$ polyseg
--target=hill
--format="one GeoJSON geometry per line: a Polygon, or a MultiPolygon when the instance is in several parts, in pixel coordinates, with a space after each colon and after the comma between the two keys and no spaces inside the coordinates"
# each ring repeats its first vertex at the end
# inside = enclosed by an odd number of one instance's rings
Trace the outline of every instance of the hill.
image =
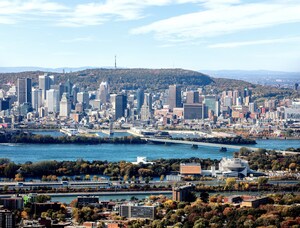
{"type": "MultiPolygon", "coordinates": [[[[111,92],[118,92],[124,89],[132,89],[143,88],[149,91],[154,91],[167,89],[169,85],[175,84],[183,86],[183,89],[194,89],[205,86],[208,93],[215,92],[220,92],[226,90],[232,90],[236,89],[241,91],[246,87],[253,91],[254,98],[269,97],[281,98],[284,97],[292,97],[296,95],[292,90],[254,84],[240,80],[223,78],[213,78],[199,72],[195,71],[180,69],[141,69],[137,68],[131,69],[115,69],[102,68],[98,69],[88,69],[80,71],[67,73],[48,72],[57,76],[58,81],[63,83],[69,79],[73,83],[88,90],[96,90],[102,81],[109,81],[111,92]]],[[[1,78],[0,88],[4,88],[8,82],[16,84],[18,78],[25,77],[32,78],[34,84],[38,84],[38,76],[45,73],[44,71],[27,71],[29,72],[11,73],[0,73],[0,80],[1,78]]]]}
{"type": "MultiPolygon", "coordinates": [[[[176,84],[186,87],[191,85],[194,86],[204,86],[213,83],[213,79],[208,76],[198,72],[194,71],[179,69],[86,69],[86,70],[64,74],[60,73],[50,73],[57,76],[59,82],[64,82],[69,79],[73,83],[75,83],[82,87],[93,90],[98,88],[101,81],[108,81],[112,92],[116,92],[125,89],[132,89],[143,88],[151,90],[159,90],[168,88],[169,85],[176,84]]],[[[0,73],[1,84],[5,84],[9,82],[16,84],[17,78],[24,77],[32,78],[33,83],[38,83],[38,76],[45,72],[39,71],[28,71],[30,72],[12,73],[0,73]]]]}

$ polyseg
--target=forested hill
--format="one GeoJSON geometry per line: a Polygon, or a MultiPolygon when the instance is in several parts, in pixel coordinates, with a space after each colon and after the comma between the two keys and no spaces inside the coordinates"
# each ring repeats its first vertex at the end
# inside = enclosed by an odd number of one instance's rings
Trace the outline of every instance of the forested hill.
{"type": "MultiPolygon", "coordinates": [[[[189,70],[179,69],[88,69],[86,70],[64,74],[58,73],[50,73],[58,76],[58,82],[65,82],[68,78],[73,83],[89,89],[97,89],[102,81],[108,81],[110,85],[111,91],[116,92],[125,89],[131,89],[144,88],[150,90],[167,89],[169,85],[176,84],[185,87],[191,87],[189,86],[198,87],[208,85],[214,82],[213,79],[208,76],[198,72],[189,70]]],[[[38,83],[38,76],[44,73],[40,71],[30,71],[32,72],[10,73],[4,73],[0,74],[1,81],[0,86],[9,82],[16,83],[18,78],[23,77],[27,77],[32,78],[34,83],[38,83]]]]}

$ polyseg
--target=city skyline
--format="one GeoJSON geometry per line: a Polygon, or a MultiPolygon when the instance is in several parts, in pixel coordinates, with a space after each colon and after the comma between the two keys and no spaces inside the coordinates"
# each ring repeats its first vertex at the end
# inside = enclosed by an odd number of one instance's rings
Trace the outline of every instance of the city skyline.
{"type": "Polygon", "coordinates": [[[34,0],[14,1],[0,0],[0,30],[2,35],[0,39],[0,67],[34,66],[47,67],[78,67],[87,66],[98,67],[109,66],[114,67],[114,56],[117,55],[117,66],[130,68],[134,67],[149,68],[183,68],[197,70],[212,70],[231,69],[252,70],[261,69],[281,71],[299,71],[300,49],[300,33],[297,29],[300,22],[300,2],[293,0],[286,1],[280,0],[275,1],[209,0],[178,0],[134,1],[130,0],[122,1],[92,1],[88,3],[81,1],[34,0]]]}

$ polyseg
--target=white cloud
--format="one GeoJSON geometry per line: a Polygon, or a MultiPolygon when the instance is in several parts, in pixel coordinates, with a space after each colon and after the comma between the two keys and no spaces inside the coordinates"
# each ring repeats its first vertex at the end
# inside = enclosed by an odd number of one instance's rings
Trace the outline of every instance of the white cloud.
{"type": "Polygon", "coordinates": [[[300,1],[294,1],[278,1],[258,3],[234,4],[232,1],[232,5],[221,5],[194,13],[186,14],[155,22],[148,25],[142,26],[131,30],[131,34],[142,34],[153,33],[157,39],[165,41],[176,40],[183,40],[187,41],[233,33],[240,31],[274,26],[287,23],[300,22],[300,1]]]}
{"type": "Polygon", "coordinates": [[[102,24],[108,21],[115,20],[137,20],[146,17],[145,13],[145,9],[149,7],[156,7],[169,5],[184,4],[197,4],[202,5],[205,7],[212,7],[221,6],[238,3],[241,0],[107,0],[103,2],[96,2],[81,4],[77,5],[73,11],[59,22],[58,24],[64,26],[76,27],[102,24]]]}
{"type": "Polygon", "coordinates": [[[258,40],[249,41],[235,42],[230,42],[213,44],[208,46],[210,48],[232,48],[245,46],[258,45],[272,44],[279,43],[295,42],[299,42],[300,41],[300,37],[291,37],[287,38],[270,39],[258,40]]]}
{"type": "Polygon", "coordinates": [[[63,43],[67,43],[82,42],[90,42],[94,40],[94,37],[90,36],[86,36],[88,37],[79,37],[71,39],[66,39],[59,41],[63,43]]]}
{"type": "Polygon", "coordinates": [[[63,11],[67,10],[67,7],[61,4],[55,2],[51,2],[46,0],[10,0],[12,1],[4,0],[0,0],[0,24],[12,24],[17,23],[21,21],[31,19],[28,17],[46,17],[50,16],[59,15],[63,11]]]}

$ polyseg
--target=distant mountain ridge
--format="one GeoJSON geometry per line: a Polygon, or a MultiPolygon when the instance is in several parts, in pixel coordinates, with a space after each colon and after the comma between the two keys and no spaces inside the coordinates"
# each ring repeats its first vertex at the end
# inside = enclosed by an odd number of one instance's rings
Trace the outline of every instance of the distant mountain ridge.
{"type": "Polygon", "coordinates": [[[200,71],[213,77],[221,78],[240,79],[244,79],[242,80],[249,79],[249,78],[255,80],[261,79],[262,76],[268,78],[274,78],[272,79],[280,78],[284,78],[299,79],[300,75],[300,72],[289,72],[279,71],[259,70],[202,70],[200,71]]]}
{"type": "MultiPolygon", "coordinates": [[[[65,67],[55,68],[37,67],[32,67],[28,66],[30,67],[0,67],[0,73],[17,73],[33,71],[53,72],[56,73],[63,73],[63,71],[67,72],[71,72],[80,71],[88,69],[94,69],[98,67],[85,66],[81,67],[65,67]]],[[[102,67],[105,68],[113,68],[111,67],[102,67]]]]}

